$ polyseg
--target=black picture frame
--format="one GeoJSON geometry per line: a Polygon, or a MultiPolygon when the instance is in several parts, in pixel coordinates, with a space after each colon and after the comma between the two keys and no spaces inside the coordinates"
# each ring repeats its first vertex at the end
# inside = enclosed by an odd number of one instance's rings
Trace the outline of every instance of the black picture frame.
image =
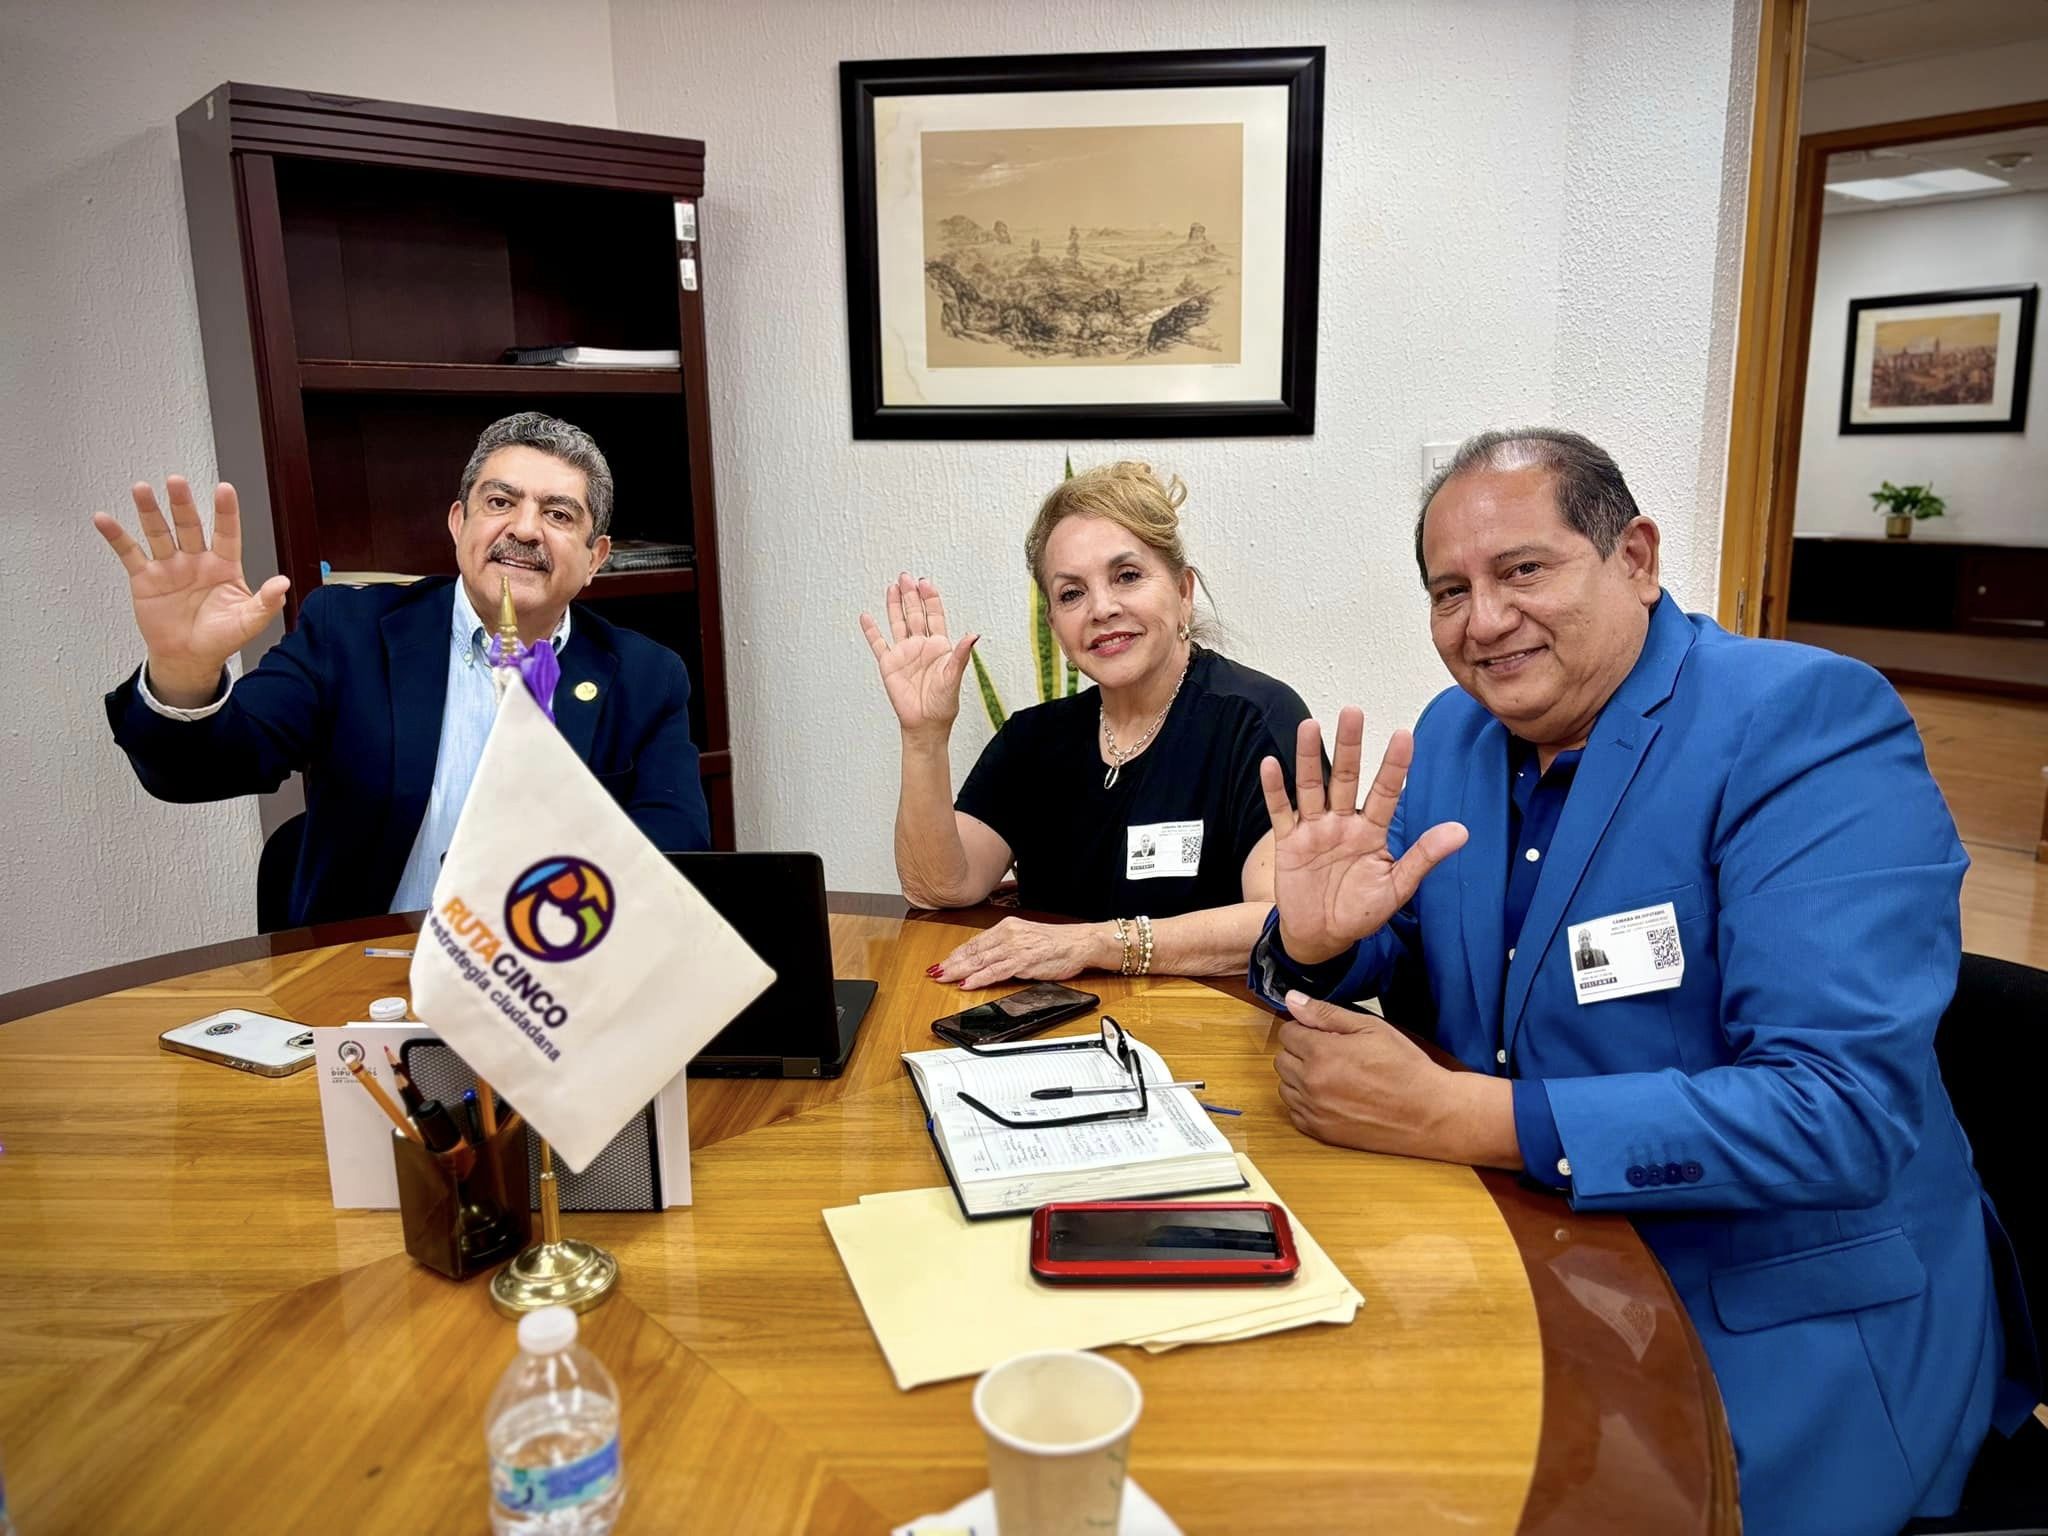
{"type": "Polygon", "coordinates": [[[845,239],[853,438],[886,440],[1075,438],[1311,434],[1314,430],[1325,48],[1313,47],[1035,55],[842,62],[840,67],[845,239]],[[1277,399],[1096,404],[894,405],[884,402],[878,255],[875,107],[879,99],[896,95],[1272,86],[1287,87],[1287,143],[1279,389],[1277,399]]]}
{"type": "Polygon", "coordinates": [[[2025,431],[2039,293],[2038,284],[1944,290],[1854,299],[1849,304],[1838,431],[1842,435],[1878,435],[2025,431]],[[1901,422],[1854,421],[1854,399],[1859,373],[1859,334],[1862,315],[1869,310],[1902,309],[1941,303],[2019,301],[2017,336],[2009,408],[2005,417],[1983,420],[1901,422]]]}

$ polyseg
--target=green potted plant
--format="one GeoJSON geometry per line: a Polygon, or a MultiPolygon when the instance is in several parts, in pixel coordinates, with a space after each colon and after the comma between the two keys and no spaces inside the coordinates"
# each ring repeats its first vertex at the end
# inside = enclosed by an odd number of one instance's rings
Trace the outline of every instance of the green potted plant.
{"type": "Polygon", "coordinates": [[[1945,500],[1934,494],[1932,484],[1900,486],[1886,480],[1879,490],[1870,493],[1875,509],[1885,515],[1886,537],[1894,539],[1910,538],[1913,523],[1918,520],[1943,516],[1945,512],[1945,500]]]}
{"type": "MultiPolygon", "coordinates": [[[[1052,630],[1045,592],[1034,579],[1030,587],[1030,648],[1033,656],[1039,702],[1079,692],[1081,677],[1076,667],[1060,655],[1052,630]]],[[[992,726],[1000,730],[1008,714],[994,679],[983,660],[979,646],[970,656],[984,707],[992,726]]],[[[1074,478],[1070,453],[1065,462],[1065,479],[1074,478]]]]}

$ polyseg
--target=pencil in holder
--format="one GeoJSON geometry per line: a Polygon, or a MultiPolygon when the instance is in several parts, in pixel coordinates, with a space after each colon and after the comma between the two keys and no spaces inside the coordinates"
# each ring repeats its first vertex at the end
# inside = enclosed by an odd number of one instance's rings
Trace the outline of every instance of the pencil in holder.
{"type": "Polygon", "coordinates": [[[396,1134],[392,1137],[405,1250],[418,1264],[459,1281],[488,1269],[520,1252],[529,1243],[532,1225],[526,1126],[513,1120],[476,1147],[437,1156],[420,1143],[396,1134]]]}

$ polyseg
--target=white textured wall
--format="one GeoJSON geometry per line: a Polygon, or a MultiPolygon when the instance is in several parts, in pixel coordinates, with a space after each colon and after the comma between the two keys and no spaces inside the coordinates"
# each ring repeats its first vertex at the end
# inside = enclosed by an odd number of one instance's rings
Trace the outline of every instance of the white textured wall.
{"type": "MultiPolygon", "coordinates": [[[[739,827],[743,845],[822,850],[833,886],[890,889],[896,737],[855,617],[902,568],[939,580],[959,623],[985,630],[984,650],[1013,702],[1029,697],[1021,532],[1071,446],[1077,466],[1129,454],[1179,472],[1192,488],[1187,531],[1244,659],[1291,682],[1320,713],[1360,701],[1376,736],[1410,720],[1447,680],[1429,644],[1410,543],[1422,443],[1502,424],[1550,419],[1605,439],[1665,529],[1670,580],[1688,607],[1712,607],[1754,49],[1754,0],[1306,0],[1262,5],[1201,0],[1064,0],[1004,7],[967,0],[852,6],[829,0],[765,0],[745,15],[692,0],[614,0],[612,19],[620,125],[706,139],[705,266],[739,827]],[[1310,439],[855,444],[849,432],[836,64],[845,58],[1322,43],[1328,47],[1318,430],[1310,439]]],[[[954,745],[963,775],[989,733],[971,698],[954,745]]]]}
{"type": "Polygon", "coordinates": [[[2048,339],[2038,333],[2031,370],[2028,432],[1841,435],[1838,424],[1851,299],[1962,288],[2048,284],[2048,192],[1830,216],[1822,224],[1800,455],[1795,532],[1876,535],[1883,531],[1868,496],[1884,479],[1900,484],[1931,482],[1948,503],[1946,516],[1918,524],[1913,537],[2048,546],[2048,339]]]}
{"type": "Polygon", "coordinates": [[[143,795],[110,738],[99,699],[140,657],[121,572],[87,522],[93,508],[124,509],[130,481],[177,469],[211,486],[213,452],[173,123],[184,106],[227,78],[611,126],[614,122],[608,9],[600,0],[351,0],[346,6],[303,0],[75,0],[70,5],[13,3],[0,10],[0,230],[0,458],[8,482],[0,507],[0,626],[7,682],[0,684],[0,882],[14,894],[0,960],[0,991],[96,966],[252,931],[258,829],[253,802],[190,808],[162,806],[143,795]]]}

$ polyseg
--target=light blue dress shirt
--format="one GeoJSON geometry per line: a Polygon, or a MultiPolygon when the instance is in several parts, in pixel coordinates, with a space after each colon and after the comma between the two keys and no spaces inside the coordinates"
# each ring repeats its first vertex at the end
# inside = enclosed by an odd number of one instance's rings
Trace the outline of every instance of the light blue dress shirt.
{"type": "MultiPolygon", "coordinates": [[[[394,912],[421,910],[431,905],[433,889],[475,775],[485,743],[495,719],[497,700],[493,671],[488,661],[486,624],[474,611],[462,582],[456,582],[453,593],[446,697],[434,773],[427,807],[391,904],[394,912]]],[[[570,637],[570,615],[566,609],[551,641],[558,655],[570,637]]]]}

